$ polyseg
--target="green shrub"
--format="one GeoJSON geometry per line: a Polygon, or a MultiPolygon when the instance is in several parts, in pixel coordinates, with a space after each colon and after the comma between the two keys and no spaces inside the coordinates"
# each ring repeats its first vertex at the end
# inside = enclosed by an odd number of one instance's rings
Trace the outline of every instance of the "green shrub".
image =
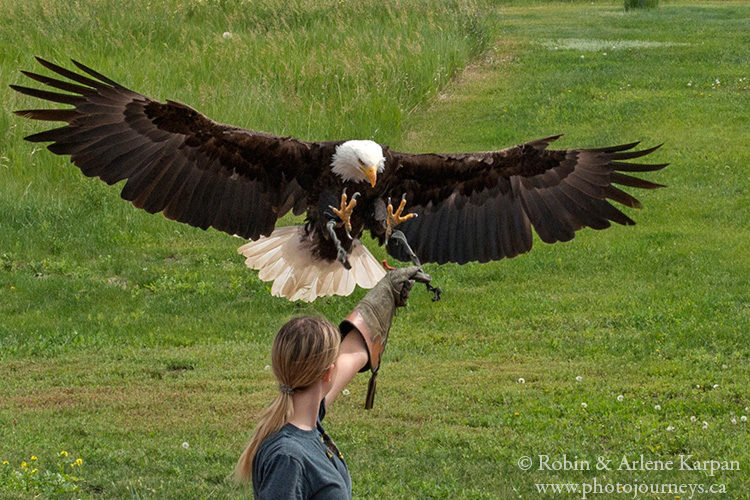
{"type": "Polygon", "coordinates": [[[658,0],[624,0],[624,4],[625,10],[637,9],[641,9],[645,8],[650,9],[656,8],[658,5],[658,0]]]}

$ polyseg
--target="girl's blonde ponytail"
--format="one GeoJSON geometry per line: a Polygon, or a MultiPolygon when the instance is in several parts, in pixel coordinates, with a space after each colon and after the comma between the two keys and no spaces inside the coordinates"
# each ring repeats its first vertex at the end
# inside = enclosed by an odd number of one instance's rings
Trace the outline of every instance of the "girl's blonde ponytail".
{"type": "Polygon", "coordinates": [[[280,430],[289,420],[294,413],[293,396],[294,391],[303,389],[319,380],[337,357],[340,338],[338,330],[325,318],[302,317],[292,319],[283,326],[277,334],[272,347],[272,368],[280,386],[279,393],[261,415],[250,442],[240,457],[235,468],[235,481],[247,484],[252,478],[254,458],[262,442],[270,435],[280,430]]]}

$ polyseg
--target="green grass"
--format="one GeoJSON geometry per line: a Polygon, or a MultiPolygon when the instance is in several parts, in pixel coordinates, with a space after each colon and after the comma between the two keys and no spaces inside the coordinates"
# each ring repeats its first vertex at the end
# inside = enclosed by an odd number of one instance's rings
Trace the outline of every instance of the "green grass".
{"type": "Polygon", "coordinates": [[[624,12],[621,3],[492,4],[483,2],[249,2],[142,2],[141,10],[102,0],[70,9],[68,2],[1,2],[0,38],[0,132],[0,463],[1,496],[24,497],[7,475],[35,454],[40,472],[58,470],[61,449],[83,459],[75,498],[227,498],[239,493],[227,479],[259,412],[275,392],[268,365],[271,338],[291,315],[318,311],[335,321],[345,316],[363,292],[302,305],[274,298],[235,252],[240,241],[214,231],[204,232],[139,212],[118,198],[117,190],[82,175],[66,161],[20,139],[44,126],[15,118],[9,111],[30,106],[6,86],[22,81],[17,69],[36,69],[32,54],[63,62],[69,55],[156,99],[180,99],[222,122],[311,139],[371,138],[410,152],[488,150],[562,132],[561,147],[596,147],[635,140],[666,145],[652,157],[672,165],[647,177],[670,187],[636,194],[646,208],[628,212],[639,225],[582,232],[567,244],[546,245],[537,240],[530,254],[492,264],[425,266],[445,291],[443,302],[432,304],[423,288],[414,289],[409,307],[397,316],[384,360],[374,411],[362,411],[367,377],[358,378],[329,412],[328,427],[348,461],[357,498],[537,498],[535,482],[725,483],[727,499],[750,496],[748,423],[739,421],[750,401],[748,290],[750,254],[748,250],[748,56],[748,2],[663,2],[659,9],[624,12]],[[518,458],[542,454],[596,461],[596,457],[671,460],[688,453],[700,460],[738,460],[742,469],[709,476],[696,471],[520,471],[518,458]]]}

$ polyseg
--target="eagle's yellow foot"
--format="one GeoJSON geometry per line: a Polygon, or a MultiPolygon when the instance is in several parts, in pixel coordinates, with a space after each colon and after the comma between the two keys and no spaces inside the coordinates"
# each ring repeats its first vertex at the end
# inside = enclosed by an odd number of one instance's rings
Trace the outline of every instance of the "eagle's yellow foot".
{"type": "Polygon", "coordinates": [[[395,227],[403,222],[412,218],[417,217],[417,213],[408,213],[402,216],[401,214],[405,207],[406,203],[406,194],[403,194],[401,201],[397,209],[394,211],[390,198],[388,199],[387,212],[386,229],[385,240],[388,241],[395,227]]]}
{"type": "Polygon", "coordinates": [[[336,227],[344,226],[347,237],[351,240],[352,238],[350,232],[352,228],[351,221],[351,216],[357,203],[357,199],[360,195],[360,192],[355,192],[351,200],[347,203],[346,189],[344,189],[341,196],[340,206],[339,210],[333,206],[329,206],[333,212],[340,220],[336,227]]]}

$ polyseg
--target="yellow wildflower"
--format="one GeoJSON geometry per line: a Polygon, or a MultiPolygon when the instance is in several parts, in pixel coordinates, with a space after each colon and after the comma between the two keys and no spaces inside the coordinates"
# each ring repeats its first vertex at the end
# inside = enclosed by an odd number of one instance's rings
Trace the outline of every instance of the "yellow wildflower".
{"type": "Polygon", "coordinates": [[[37,472],[38,470],[39,469],[35,468],[30,472],[33,474],[37,472]]]}
{"type": "Polygon", "coordinates": [[[68,456],[68,452],[64,450],[60,452],[60,456],[68,456]]]}
{"type": "Polygon", "coordinates": [[[38,460],[37,459],[37,457],[35,456],[31,456],[31,460],[34,461],[38,460]]]}
{"type": "Polygon", "coordinates": [[[11,286],[10,288],[11,290],[15,290],[16,289],[15,286],[11,286]]]}
{"type": "Polygon", "coordinates": [[[27,464],[24,460],[21,464],[22,469],[23,468],[26,468],[27,466],[27,464]]]}
{"type": "Polygon", "coordinates": [[[7,461],[3,461],[2,464],[5,465],[9,465],[9,462],[6,460],[7,461]]]}
{"type": "Polygon", "coordinates": [[[75,462],[77,464],[75,465],[81,466],[82,464],[82,460],[81,458],[77,458],[75,462]]]}

